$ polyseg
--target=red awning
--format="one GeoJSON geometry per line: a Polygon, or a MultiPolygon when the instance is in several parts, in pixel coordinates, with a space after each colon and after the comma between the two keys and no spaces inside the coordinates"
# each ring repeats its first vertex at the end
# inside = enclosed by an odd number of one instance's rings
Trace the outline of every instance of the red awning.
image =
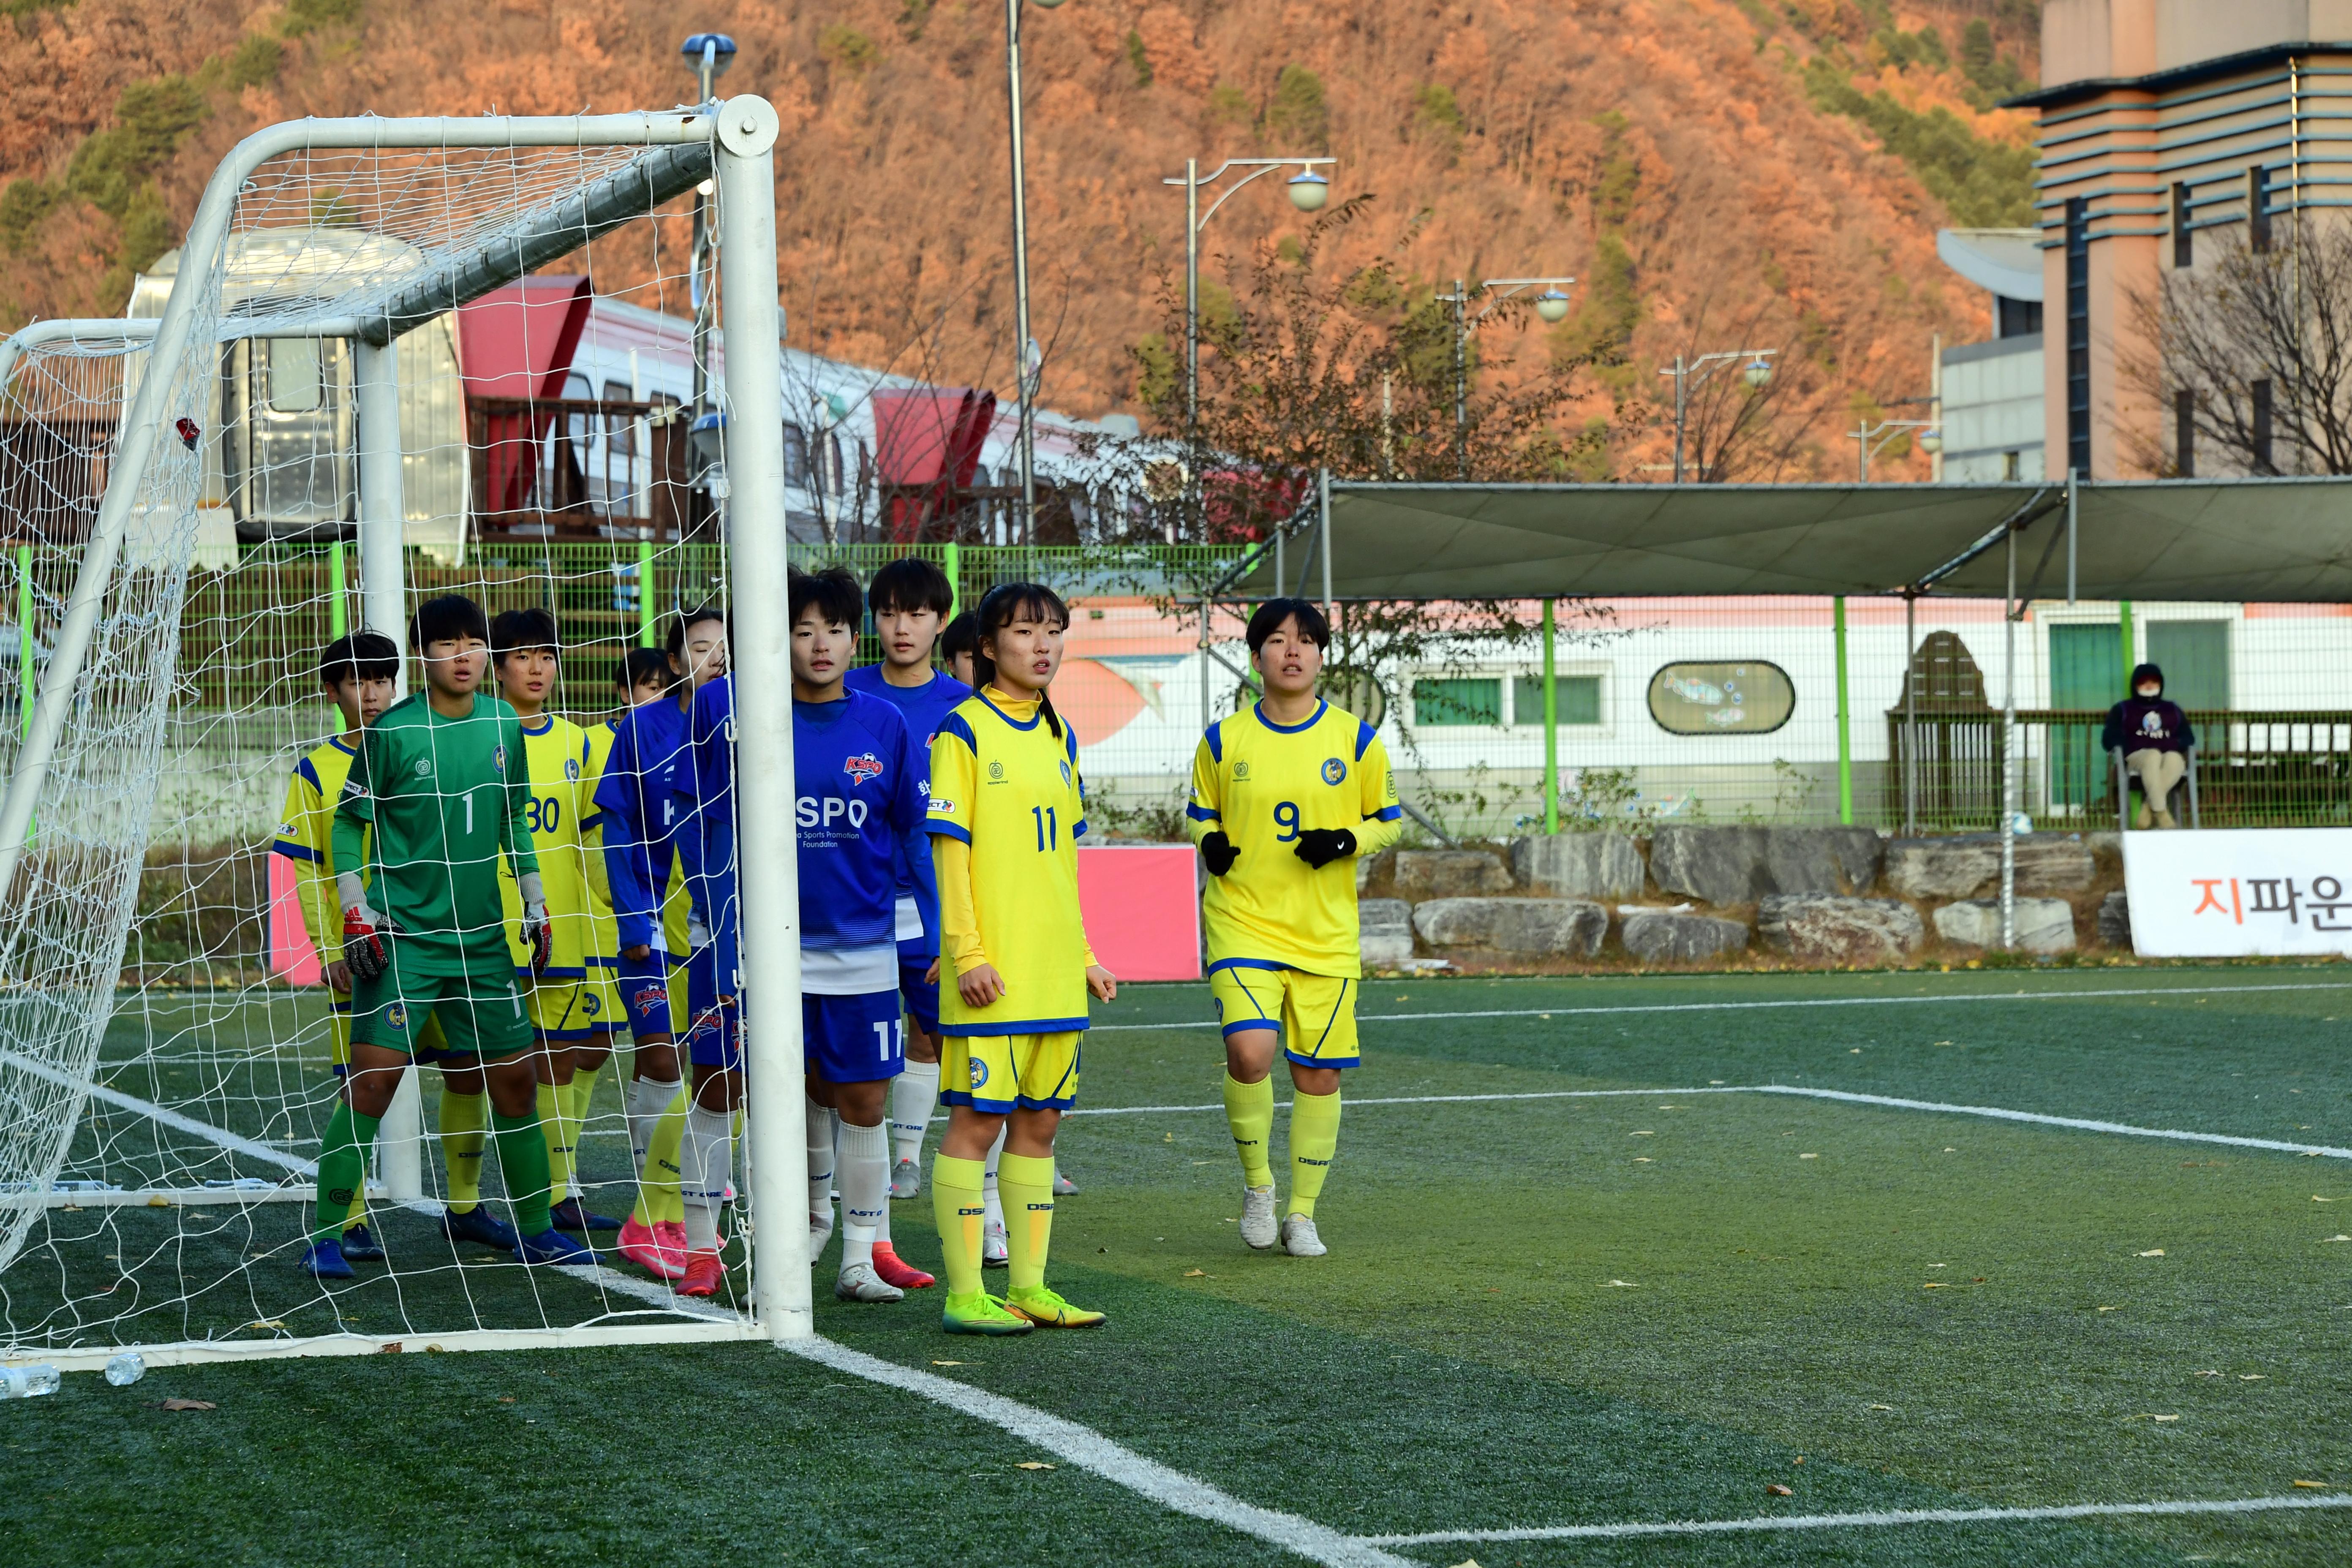
{"type": "Polygon", "coordinates": [[[457,339],[461,370],[467,397],[558,397],[590,314],[592,297],[589,278],[575,276],[535,276],[511,283],[458,309],[457,339]]]}
{"type": "Polygon", "coordinates": [[[953,490],[969,487],[977,470],[982,447],[996,415],[992,392],[963,388],[875,392],[872,396],[876,432],[876,462],[880,483],[886,487],[920,487],[928,492],[919,496],[894,495],[889,499],[892,538],[904,542],[921,538],[925,526],[950,509],[953,490]]]}

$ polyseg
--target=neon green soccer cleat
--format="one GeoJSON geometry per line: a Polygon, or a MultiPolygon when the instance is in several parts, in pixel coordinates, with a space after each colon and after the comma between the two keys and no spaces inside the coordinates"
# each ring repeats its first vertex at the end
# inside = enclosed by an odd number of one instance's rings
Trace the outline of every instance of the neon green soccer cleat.
{"type": "Polygon", "coordinates": [[[942,1309],[942,1327],[947,1332],[986,1335],[1016,1335],[1030,1332],[1034,1324],[1029,1317],[1008,1310],[1005,1301],[982,1291],[969,1296],[948,1295],[942,1309]]]}
{"type": "Polygon", "coordinates": [[[1009,1290],[1003,1305],[1011,1311],[1041,1327],[1072,1329],[1099,1327],[1108,1321],[1106,1313],[1079,1308],[1067,1302],[1051,1289],[1043,1285],[1009,1290]]]}

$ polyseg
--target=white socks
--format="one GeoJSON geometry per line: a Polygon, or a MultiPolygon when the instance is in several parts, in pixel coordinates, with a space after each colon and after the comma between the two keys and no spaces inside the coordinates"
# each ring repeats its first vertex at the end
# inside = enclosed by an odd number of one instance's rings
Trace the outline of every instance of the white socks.
{"type": "Polygon", "coordinates": [[[809,1214],[812,1229],[830,1232],[834,1223],[832,1195],[835,1185],[835,1148],[837,1120],[835,1111],[807,1100],[804,1103],[809,1214]]]}
{"type": "Polygon", "coordinates": [[[681,1165],[681,1193],[688,1250],[698,1252],[718,1250],[717,1220],[732,1174],[732,1113],[712,1110],[690,1104],[687,1112],[681,1165]]]}
{"type": "Polygon", "coordinates": [[[908,1059],[891,1091],[889,1129],[895,1160],[919,1163],[920,1149],[938,1099],[941,1069],[938,1062],[921,1063],[908,1059]]]}
{"type": "Polygon", "coordinates": [[[1003,1229],[1005,1224],[998,1188],[998,1164],[1004,1147],[1009,1122],[1001,1128],[985,1158],[983,1183],[984,1224],[1003,1229]]]}
{"type": "Polygon", "coordinates": [[[630,1083],[625,1101],[625,1114],[635,1169],[642,1173],[656,1123],[681,1089],[681,1081],[636,1079],[630,1083]]]}
{"type": "Polygon", "coordinates": [[[890,1138],[883,1125],[863,1127],[844,1122],[839,1127],[839,1184],[842,1198],[843,1252],[840,1265],[845,1270],[859,1263],[870,1263],[878,1226],[887,1215],[890,1138]]]}

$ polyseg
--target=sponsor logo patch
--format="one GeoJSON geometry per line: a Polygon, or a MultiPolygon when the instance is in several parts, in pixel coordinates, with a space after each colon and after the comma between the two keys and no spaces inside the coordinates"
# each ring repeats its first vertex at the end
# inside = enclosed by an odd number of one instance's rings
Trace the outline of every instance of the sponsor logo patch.
{"type": "Polygon", "coordinates": [[[648,984],[638,988],[634,996],[634,1006],[640,1016],[652,1017],[667,1003],[667,988],[656,984],[648,984]]]}
{"type": "Polygon", "coordinates": [[[1004,768],[1001,760],[992,760],[989,765],[988,773],[992,782],[1002,782],[1004,777],[1004,768]]]}
{"type": "Polygon", "coordinates": [[[884,771],[883,765],[876,756],[870,752],[845,758],[844,770],[855,786],[880,777],[884,771]]]}
{"type": "Polygon", "coordinates": [[[1233,776],[1237,781],[1246,781],[1250,776],[1249,765],[1246,760],[1237,760],[1234,764],[1233,776]]]}

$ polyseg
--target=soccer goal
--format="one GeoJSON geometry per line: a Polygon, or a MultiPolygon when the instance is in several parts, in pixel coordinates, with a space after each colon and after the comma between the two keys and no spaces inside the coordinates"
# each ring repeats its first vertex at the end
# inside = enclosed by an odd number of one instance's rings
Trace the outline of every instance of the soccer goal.
{"type": "MultiPolygon", "coordinates": [[[[310,120],[251,135],[215,172],[177,257],[140,281],[127,320],[38,322],[0,343],[0,500],[11,720],[0,728],[0,1359],[85,1367],[134,1347],[152,1362],[793,1336],[811,1331],[803,1173],[795,873],[789,811],[791,780],[783,425],[774,257],[773,108],[745,96],[669,112],[549,118],[310,120]],[[320,1131],[337,1104],[331,1003],[280,845],[289,782],[341,723],[317,677],[321,647],[347,631],[380,631],[403,645],[414,605],[447,591],[553,616],[564,666],[548,709],[589,728],[622,705],[614,668],[685,605],[731,604],[745,971],[765,983],[746,999],[748,1081],[729,1289],[695,1302],[626,1268],[529,1268],[441,1234],[446,1178],[434,1068],[411,1068],[382,1128],[365,1206],[388,1258],[332,1289],[299,1271],[320,1131]],[[627,325],[693,317],[693,392],[666,399],[624,371],[581,393],[568,382],[583,318],[541,272],[562,261],[586,274],[592,253],[601,283],[634,304],[603,327],[604,363],[638,365],[627,325]]],[[[627,1207],[635,1173],[611,1089],[631,1056],[625,1030],[602,1102],[583,1101],[572,1189],[586,1207],[627,1207]]]]}

